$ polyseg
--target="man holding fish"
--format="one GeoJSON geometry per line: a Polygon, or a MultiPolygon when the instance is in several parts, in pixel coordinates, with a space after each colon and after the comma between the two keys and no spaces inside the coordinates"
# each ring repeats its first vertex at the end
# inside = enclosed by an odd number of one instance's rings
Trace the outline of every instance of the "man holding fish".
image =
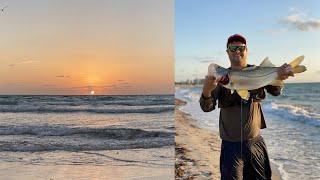
{"type": "Polygon", "coordinates": [[[220,160],[220,165],[221,179],[271,179],[271,171],[268,154],[265,143],[260,133],[260,129],[267,128],[260,103],[266,96],[265,90],[270,94],[274,96],[280,95],[283,87],[283,81],[297,73],[305,72],[306,68],[300,64],[304,56],[298,57],[289,64],[284,64],[280,67],[275,67],[267,58],[258,66],[247,64],[248,49],[246,39],[238,33],[228,38],[226,51],[229,57],[231,67],[226,69],[215,64],[209,65],[208,72],[204,82],[202,94],[200,100],[200,106],[204,112],[209,112],[215,109],[217,99],[219,109],[220,107],[219,128],[220,136],[222,140],[220,160]]]}

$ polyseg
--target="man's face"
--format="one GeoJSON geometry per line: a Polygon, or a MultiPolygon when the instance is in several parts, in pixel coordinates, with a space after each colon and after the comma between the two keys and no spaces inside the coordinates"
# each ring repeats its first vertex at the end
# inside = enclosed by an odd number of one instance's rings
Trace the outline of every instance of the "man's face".
{"type": "Polygon", "coordinates": [[[227,51],[230,61],[232,65],[246,65],[248,50],[246,46],[246,45],[241,42],[233,42],[229,43],[227,51]]]}

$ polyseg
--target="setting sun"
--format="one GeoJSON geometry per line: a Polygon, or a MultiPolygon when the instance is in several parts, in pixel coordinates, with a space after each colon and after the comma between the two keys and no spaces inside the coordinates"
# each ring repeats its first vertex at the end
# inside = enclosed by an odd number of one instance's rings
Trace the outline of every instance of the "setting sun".
{"type": "Polygon", "coordinates": [[[33,2],[12,1],[8,8],[1,12],[1,8],[6,7],[1,0],[0,7],[1,23],[7,26],[1,26],[0,39],[1,37],[0,95],[6,94],[59,95],[99,95],[174,94],[174,72],[173,35],[172,30],[174,22],[172,1],[160,1],[151,3],[147,0],[142,0],[135,4],[130,0],[115,1],[111,0],[99,1],[92,3],[88,1],[82,1],[74,7],[74,3],[48,0],[43,0],[43,4],[38,5],[35,0],[30,0],[33,2]],[[33,33],[20,33],[26,26],[23,18],[27,18],[29,25],[27,31],[33,33]],[[75,15],[68,16],[70,7],[75,15]],[[140,13],[134,13],[127,9],[133,9],[140,13]],[[48,24],[48,18],[53,20],[48,24]],[[18,7],[24,10],[19,12],[18,7]]]}

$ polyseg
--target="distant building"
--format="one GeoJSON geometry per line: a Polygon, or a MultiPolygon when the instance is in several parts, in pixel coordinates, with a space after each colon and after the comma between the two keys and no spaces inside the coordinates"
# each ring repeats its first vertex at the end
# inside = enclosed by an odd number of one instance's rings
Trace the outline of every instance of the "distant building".
{"type": "Polygon", "coordinates": [[[184,81],[175,82],[175,85],[202,85],[204,83],[204,79],[201,79],[197,78],[195,79],[191,79],[193,80],[188,79],[184,81]]]}

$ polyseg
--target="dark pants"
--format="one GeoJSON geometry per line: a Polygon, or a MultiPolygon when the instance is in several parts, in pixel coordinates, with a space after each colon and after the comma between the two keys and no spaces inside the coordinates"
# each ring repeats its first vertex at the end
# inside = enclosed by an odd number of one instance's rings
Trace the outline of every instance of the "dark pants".
{"type": "Polygon", "coordinates": [[[248,180],[271,180],[271,171],[270,164],[265,143],[262,137],[260,136],[251,140],[242,142],[242,152],[241,149],[241,142],[233,142],[222,140],[220,160],[220,164],[221,180],[237,180],[241,179],[248,180]]]}

